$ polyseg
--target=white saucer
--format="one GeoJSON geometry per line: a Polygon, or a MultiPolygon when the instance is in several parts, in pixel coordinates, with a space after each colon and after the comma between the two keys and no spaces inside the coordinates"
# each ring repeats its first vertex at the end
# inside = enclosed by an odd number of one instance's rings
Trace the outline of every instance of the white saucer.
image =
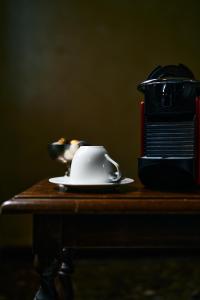
{"type": "Polygon", "coordinates": [[[65,176],[61,176],[63,177],[57,177],[51,178],[50,177],[49,182],[56,184],[60,186],[73,187],[100,187],[98,188],[102,187],[117,186],[129,184],[134,182],[134,179],[128,178],[124,178],[118,182],[106,183],[95,183],[89,184],[81,183],[77,184],[77,183],[70,182],[69,177],[65,176]]]}

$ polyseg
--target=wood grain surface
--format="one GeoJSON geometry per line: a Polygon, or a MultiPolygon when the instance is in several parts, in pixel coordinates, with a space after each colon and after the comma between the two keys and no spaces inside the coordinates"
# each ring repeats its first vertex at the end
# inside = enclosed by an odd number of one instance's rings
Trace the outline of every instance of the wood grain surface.
{"type": "Polygon", "coordinates": [[[113,214],[152,213],[183,213],[187,214],[194,213],[200,213],[200,190],[174,191],[158,191],[147,189],[139,184],[133,184],[112,190],[109,189],[105,190],[71,190],[67,191],[61,190],[55,185],[47,181],[49,180],[43,180],[25,191],[15,196],[11,199],[3,203],[1,207],[1,211],[3,214],[10,213],[19,213],[38,214],[45,213],[68,214],[113,214]]]}

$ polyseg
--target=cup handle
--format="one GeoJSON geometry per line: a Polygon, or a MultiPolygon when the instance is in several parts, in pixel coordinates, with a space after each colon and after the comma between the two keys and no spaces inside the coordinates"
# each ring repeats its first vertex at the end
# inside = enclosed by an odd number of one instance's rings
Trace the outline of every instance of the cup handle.
{"type": "Polygon", "coordinates": [[[116,182],[120,180],[122,176],[121,172],[119,168],[119,164],[112,159],[110,157],[108,154],[105,154],[105,158],[114,165],[117,170],[114,174],[116,175],[115,177],[113,176],[111,177],[111,181],[114,182],[116,182]]]}

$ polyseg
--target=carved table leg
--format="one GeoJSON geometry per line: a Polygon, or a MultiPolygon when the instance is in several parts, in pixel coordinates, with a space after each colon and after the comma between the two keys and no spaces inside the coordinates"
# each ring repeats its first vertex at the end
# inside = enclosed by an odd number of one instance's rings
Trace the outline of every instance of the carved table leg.
{"type": "Polygon", "coordinates": [[[56,273],[58,268],[57,267],[58,262],[54,259],[50,260],[46,257],[44,257],[36,256],[36,269],[40,275],[41,283],[40,287],[34,299],[35,300],[57,300],[58,298],[57,293],[55,287],[55,279],[56,273]]]}
{"type": "Polygon", "coordinates": [[[73,269],[72,256],[72,250],[67,248],[63,248],[61,256],[61,265],[59,269],[58,274],[61,286],[62,286],[62,299],[65,300],[73,300],[74,298],[74,294],[72,282],[71,277],[72,272],[73,274],[74,267],[73,269]]]}
{"type": "Polygon", "coordinates": [[[34,299],[35,300],[74,300],[74,294],[71,280],[70,276],[73,271],[72,260],[72,250],[67,248],[63,248],[63,239],[64,223],[62,215],[45,215],[40,214],[34,215],[33,238],[33,251],[37,256],[38,261],[38,265],[37,269],[41,279],[41,286],[34,299]]]}

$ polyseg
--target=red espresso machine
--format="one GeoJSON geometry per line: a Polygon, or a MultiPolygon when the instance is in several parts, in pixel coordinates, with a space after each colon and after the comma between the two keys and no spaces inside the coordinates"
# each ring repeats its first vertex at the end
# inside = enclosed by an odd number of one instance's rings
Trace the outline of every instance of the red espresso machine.
{"type": "Polygon", "coordinates": [[[141,156],[138,160],[138,171],[141,182],[146,186],[158,188],[175,188],[180,187],[182,188],[200,184],[200,81],[195,80],[193,73],[185,66],[181,64],[179,65],[169,65],[162,67],[160,66],[153,70],[145,81],[138,85],[138,90],[144,94],[144,100],[140,102],[141,112],[141,156]]]}

